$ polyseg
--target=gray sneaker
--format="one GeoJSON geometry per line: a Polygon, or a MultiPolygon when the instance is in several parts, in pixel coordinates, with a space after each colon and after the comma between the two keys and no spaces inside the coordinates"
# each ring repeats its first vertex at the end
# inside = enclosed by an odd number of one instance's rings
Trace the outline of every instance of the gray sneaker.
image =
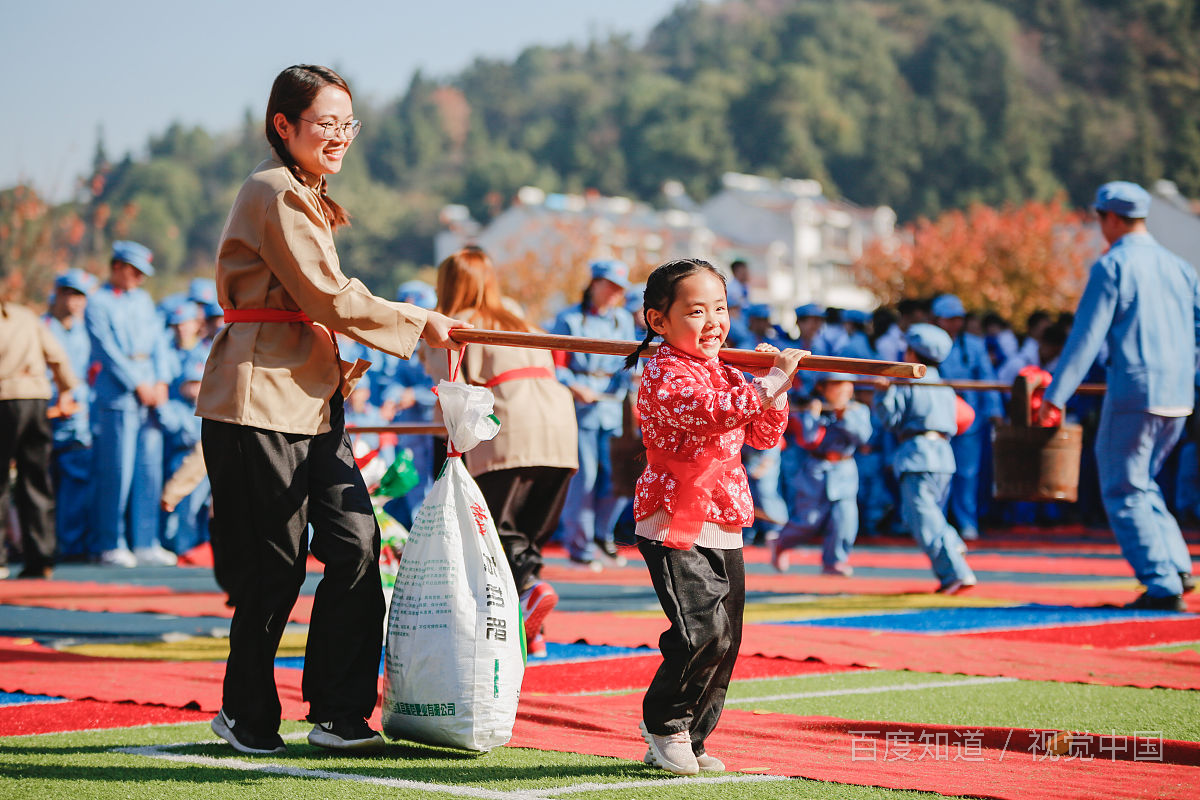
{"type": "Polygon", "coordinates": [[[643,720],[639,727],[643,738],[648,745],[656,765],[675,774],[684,776],[695,775],[700,771],[699,763],[691,747],[690,733],[686,730],[666,736],[660,736],[649,733],[643,720]]]}

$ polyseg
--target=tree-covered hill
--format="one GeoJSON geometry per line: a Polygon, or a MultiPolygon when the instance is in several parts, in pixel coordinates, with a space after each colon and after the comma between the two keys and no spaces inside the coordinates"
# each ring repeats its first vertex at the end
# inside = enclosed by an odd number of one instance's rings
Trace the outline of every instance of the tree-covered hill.
{"type": "MultiPolygon", "coordinates": [[[[891,204],[904,220],[980,202],[996,205],[1065,193],[1083,205],[1097,184],[1112,177],[1143,181],[1170,177],[1186,195],[1200,197],[1200,6],[1192,0],[732,0],[722,3],[682,2],[639,44],[625,36],[578,46],[529,48],[512,61],[482,60],[443,80],[417,74],[383,107],[355,106],[365,126],[331,192],[355,217],[339,244],[345,268],[382,292],[431,258],[438,211],[447,202],[465,203],[481,219],[498,212],[524,183],[552,191],[597,191],[656,201],[664,180],[677,179],[698,199],[707,195],[727,170],[819,179],[827,192],[863,204],[891,204]]],[[[148,158],[100,167],[94,197],[47,216],[77,215],[92,232],[60,245],[75,262],[98,253],[109,239],[128,235],[151,244],[168,273],[209,269],[221,225],[241,179],[265,152],[259,119],[248,117],[243,130],[219,134],[173,126],[150,143],[148,158]]],[[[21,268],[0,227],[0,266],[21,268]]]]}

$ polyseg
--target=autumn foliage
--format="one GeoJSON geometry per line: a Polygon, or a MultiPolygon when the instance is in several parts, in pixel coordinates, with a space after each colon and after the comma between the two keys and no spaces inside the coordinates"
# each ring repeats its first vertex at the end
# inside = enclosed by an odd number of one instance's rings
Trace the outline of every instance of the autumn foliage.
{"type": "Polygon", "coordinates": [[[897,240],[879,241],[868,247],[854,267],[857,282],[876,293],[885,305],[906,297],[928,297],[943,293],[957,294],[969,311],[994,311],[1011,320],[1023,320],[1036,309],[1067,310],[1075,307],[1086,278],[1087,265],[1100,253],[1101,242],[1085,225],[1081,214],[1068,208],[1061,197],[1048,202],[1029,201],[1023,205],[999,209],[977,204],[964,211],[950,211],[934,220],[922,219],[905,227],[897,240]]]}

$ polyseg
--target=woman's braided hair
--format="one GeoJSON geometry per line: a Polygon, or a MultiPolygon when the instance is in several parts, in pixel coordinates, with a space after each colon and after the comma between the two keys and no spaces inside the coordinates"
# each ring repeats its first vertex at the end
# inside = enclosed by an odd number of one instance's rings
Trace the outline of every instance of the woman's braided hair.
{"type": "MultiPolygon", "coordinates": [[[[652,272],[647,280],[643,301],[643,313],[653,309],[665,315],[674,302],[678,283],[682,280],[705,270],[716,276],[725,285],[726,279],[713,265],[704,260],[687,258],[667,262],[659,266],[652,272]]],[[[625,358],[624,369],[632,368],[657,335],[649,325],[648,315],[646,315],[647,333],[635,351],[625,358]]]]}

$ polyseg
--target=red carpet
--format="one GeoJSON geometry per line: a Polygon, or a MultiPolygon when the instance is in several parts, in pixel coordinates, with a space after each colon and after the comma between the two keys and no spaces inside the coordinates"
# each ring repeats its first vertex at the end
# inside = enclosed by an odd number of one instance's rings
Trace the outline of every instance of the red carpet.
{"type": "Polygon", "coordinates": [[[956,637],[1052,643],[1108,649],[1118,649],[1192,642],[1200,642],[1200,618],[1179,620],[1146,620],[1086,625],[956,634],[956,637]]]}
{"type": "MultiPolygon", "coordinates": [[[[28,641],[0,637],[0,691],[15,692],[111,702],[133,702],[199,710],[214,713],[220,708],[224,663],[148,661],[102,658],[59,652],[28,641]]],[[[307,713],[307,706],[301,701],[300,670],[278,669],[276,677],[285,718],[300,719],[307,713]]]]}
{"type": "Polygon", "coordinates": [[[152,587],[124,584],[116,584],[93,582],[76,582],[53,579],[49,580],[0,580],[0,603],[32,605],[43,605],[27,601],[62,598],[86,598],[99,596],[130,597],[159,594],[165,590],[160,587],[152,587]]]}
{"type": "MultiPolygon", "coordinates": [[[[1112,753],[1123,748],[1131,759],[1135,744],[1122,737],[1103,737],[1103,742],[1080,738],[1075,754],[1092,754],[1092,759],[1058,757],[1028,748],[1046,740],[1037,731],[1000,729],[961,728],[913,723],[863,722],[727,710],[705,749],[723,759],[731,770],[762,772],[842,783],[1016,800],[1041,797],[1105,800],[1142,798],[1195,798],[1200,790],[1200,743],[1162,742],[1162,761],[1112,760],[1112,753]]],[[[636,731],[641,715],[640,696],[523,699],[511,746],[640,760],[646,748],[636,731]]]]}
{"type": "Polygon", "coordinates": [[[0,736],[15,736],[84,730],[207,721],[214,715],[210,712],[127,703],[115,703],[90,700],[70,701],[72,702],[30,704],[14,706],[0,706],[0,736]]]}
{"type": "MultiPolygon", "coordinates": [[[[587,692],[627,690],[645,690],[662,660],[661,655],[656,652],[652,655],[629,656],[592,661],[551,664],[539,664],[533,661],[527,666],[522,687],[522,698],[537,695],[566,695],[587,692]]],[[[855,671],[860,668],[849,666],[832,666],[813,661],[799,661],[759,656],[743,656],[736,662],[733,680],[784,677],[822,673],[855,671]]]]}
{"type": "MultiPolygon", "coordinates": [[[[101,584],[114,587],[113,593],[101,592],[85,596],[66,594],[61,596],[17,597],[4,600],[7,604],[94,612],[149,613],[188,617],[206,616],[231,618],[234,610],[225,604],[226,595],[222,593],[181,593],[162,587],[128,587],[124,585],[101,584]],[[125,588],[137,588],[145,591],[125,593],[125,588]]],[[[310,621],[314,596],[301,594],[288,620],[305,624],[310,621]]]]}
{"type": "MultiPolygon", "coordinates": [[[[814,659],[829,664],[985,676],[1003,676],[1033,680],[1054,680],[1105,685],[1200,689],[1200,653],[1102,650],[1036,642],[1007,641],[983,648],[977,638],[855,631],[848,629],[746,624],[740,652],[798,660],[814,659]]],[[[634,647],[654,644],[666,626],[664,619],[557,611],[546,620],[547,636],[555,641],[585,640],[589,643],[634,647]]]]}

